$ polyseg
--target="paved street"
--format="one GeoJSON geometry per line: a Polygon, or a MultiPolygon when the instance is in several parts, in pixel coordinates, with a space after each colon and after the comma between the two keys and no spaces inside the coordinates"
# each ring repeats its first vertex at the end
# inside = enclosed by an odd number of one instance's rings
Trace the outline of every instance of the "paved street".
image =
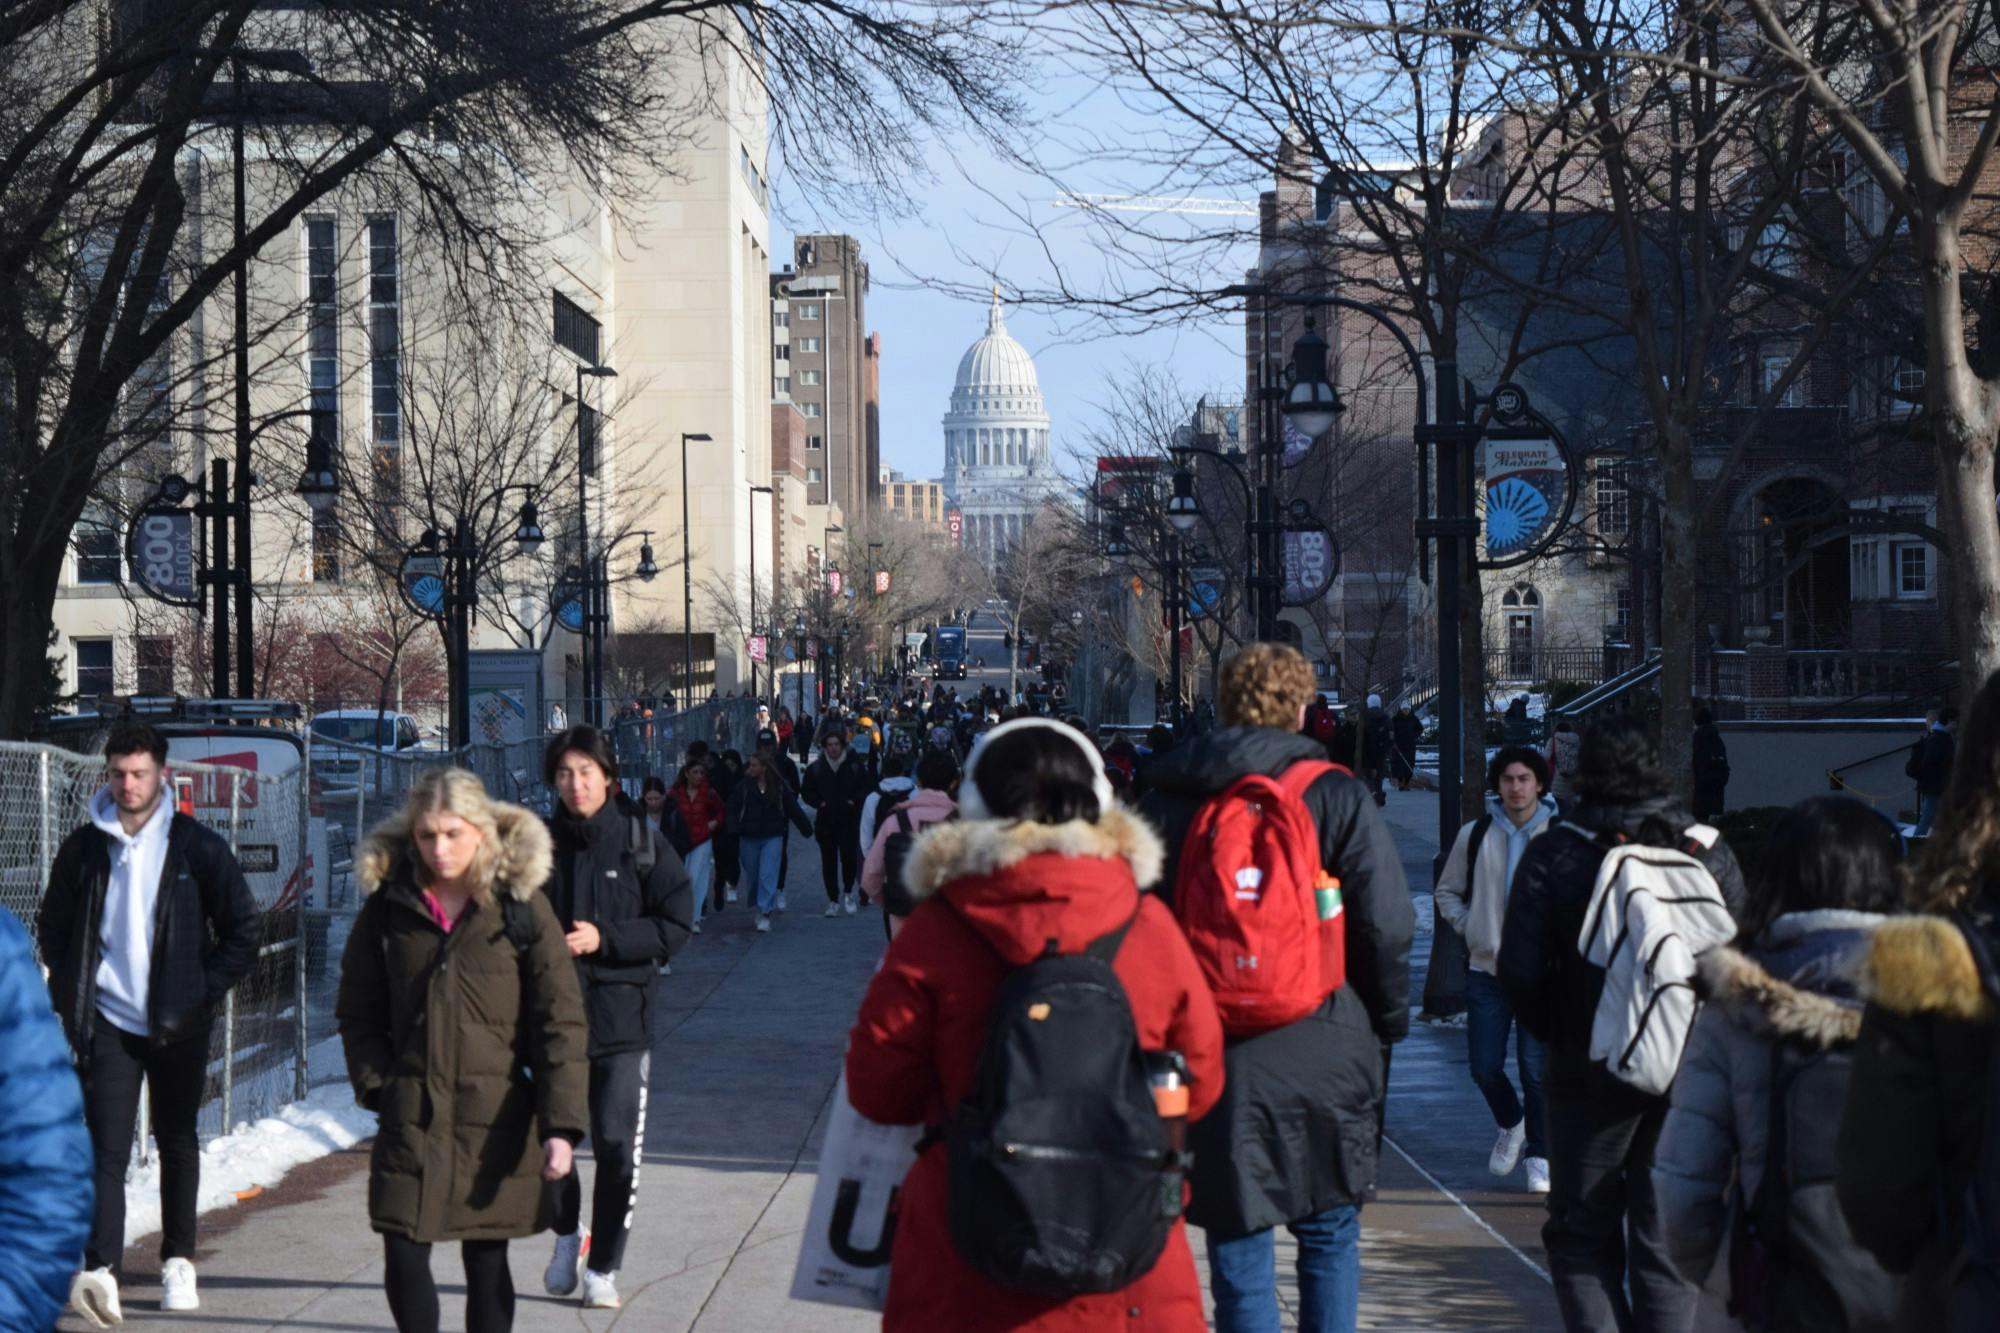
{"type": "MultiPolygon", "coordinates": [[[[837,1333],[874,1327],[873,1318],[787,1299],[798,1236],[808,1207],[819,1137],[848,1025],[882,943],[879,917],[822,918],[816,855],[794,841],[790,912],[770,936],[757,937],[740,907],[710,918],[663,987],[639,1215],[620,1285],[628,1303],[623,1313],[588,1314],[539,1294],[547,1240],[516,1244],[513,1253],[523,1329],[569,1326],[734,1333],[837,1333]]],[[[1363,1326],[1402,1330],[1551,1328],[1555,1321],[1546,1283],[1537,1271],[1539,1204],[1520,1193],[1493,1192],[1483,1166],[1490,1138],[1482,1105],[1465,1077],[1461,1031],[1421,1029],[1396,1055],[1380,1200],[1364,1212],[1363,1326]]],[[[128,1322],[177,1328],[369,1330],[385,1326],[379,1245],[365,1221],[366,1152],[359,1148],[301,1170],[263,1198],[208,1220],[199,1264],[205,1307],[199,1316],[160,1316],[149,1239],[128,1254],[128,1322]]],[[[1428,799],[1392,795],[1391,814],[1413,875],[1429,861],[1428,799]]],[[[458,1260],[452,1247],[439,1247],[436,1266],[446,1289],[445,1327],[461,1326],[458,1260]]]]}

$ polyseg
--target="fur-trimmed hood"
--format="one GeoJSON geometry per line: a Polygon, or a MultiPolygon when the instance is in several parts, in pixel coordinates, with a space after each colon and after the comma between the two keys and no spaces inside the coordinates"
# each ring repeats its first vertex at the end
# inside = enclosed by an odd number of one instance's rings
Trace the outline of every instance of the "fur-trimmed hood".
{"type": "Polygon", "coordinates": [[[1052,940],[1061,953],[1075,953],[1131,921],[1141,905],[1143,889],[1158,881],[1164,861],[1162,843],[1143,820],[1116,805],[1096,822],[1074,821],[1053,825],[1008,821],[963,819],[930,825],[919,834],[903,867],[903,880],[914,899],[937,897],[1012,966],[1022,965],[1044,952],[1052,940]]]}
{"type": "Polygon", "coordinates": [[[903,868],[904,886],[915,899],[927,898],[953,879],[988,876],[1038,854],[1122,859],[1129,865],[1136,885],[1144,891],[1158,883],[1165,862],[1164,849],[1150,825],[1122,807],[1115,806],[1094,823],[1078,820],[1055,825],[999,820],[962,819],[935,824],[919,833],[903,868]]]}
{"type": "Polygon", "coordinates": [[[1995,1007],[1970,943],[1958,922],[1941,916],[1924,915],[1899,918],[1877,931],[1867,963],[1866,980],[1868,999],[1902,1016],[1928,1015],[1965,1021],[1992,1022],[1995,1007]]]}
{"type": "MultiPolygon", "coordinates": [[[[494,868],[494,883],[515,900],[528,901],[547,881],[553,869],[553,842],[544,821],[531,810],[516,804],[494,801],[493,812],[499,836],[499,846],[494,868]]],[[[355,858],[355,876],[363,895],[372,894],[393,877],[413,870],[415,854],[408,820],[400,814],[377,826],[362,843],[355,858]]]]}
{"type": "Polygon", "coordinates": [[[1754,956],[1725,946],[1708,951],[1698,962],[1697,987],[1705,997],[1760,1039],[1789,1039],[1820,1050],[1852,1044],[1859,1032],[1862,1009],[1862,973],[1874,935],[1891,920],[1875,913],[1832,909],[1783,914],[1761,933],[1754,956]]]}

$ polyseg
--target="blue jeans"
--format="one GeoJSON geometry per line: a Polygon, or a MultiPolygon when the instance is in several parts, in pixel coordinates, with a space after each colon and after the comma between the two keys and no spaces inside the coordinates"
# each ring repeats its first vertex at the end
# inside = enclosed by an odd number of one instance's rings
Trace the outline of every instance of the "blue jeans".
{"type": "Polygon", "coordinates": [[[757,914],[768,915],[773,909],[778,888],[780,865],[785,838],[781,835],[773,837],[743,837],[740,841],[740,857],[744,882],[753,888],[757,914]]]}
{"type": "Polygon", "coordinates": [[[1546,1104],[1543,1091],[1544,1045],[1516,1024],[1509,1005],[1495,977],[1472,968],[1467,975],[1467,1044],[1471,1077],[1485,1098],[1498,1128],[1510,1129],[1526,1118],[1525,1157],[1546,1158],[1546,1104]],[[1516,1065],[1522,1088],[1518,1097],[1505,1069],[1510,1029],[1516,1040],[1516,1065]]]}
{"type": "MultiPolygon", "coordinates": [[[[1300,1333],[1352,1333],[1357,1324],[1360,1271],[1358,1248],[1359,1208],[1344,1204],[1290,1223],[1287,1228],[1297,1242],[1297,1281],[1300,1304],[1300,1333]]],[[[1239,1237],[1207,1236],[1215,1333],[1279,1333],[1281,1325],[1276,1292],[1275,1239],[1270,1229],[1239,1237]]]]}
{"type": "Polygon", "coordinates": [[[1919,807],[1918,820],[1912,831],[1912,837],[1927,837],[1931,833],[1934,820],[1942,801],[1942,794],[1927,794],[1919,793],[1919,807]]]}

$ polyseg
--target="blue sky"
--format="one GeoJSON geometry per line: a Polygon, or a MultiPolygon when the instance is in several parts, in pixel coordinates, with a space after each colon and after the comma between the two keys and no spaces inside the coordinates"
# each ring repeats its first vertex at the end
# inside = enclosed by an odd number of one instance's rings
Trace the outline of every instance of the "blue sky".
{"type": "MultiPolygon", "coordinates": [[[[984,331],[988,298],[977,294],[989,272],[1000,274],[1003,287],[1048,291],[1058,269],[1071,289],[1097,293],[1148,282],[1144,260],[1106,243],[1082,213],[1053,207],[1062,189],[1054,182],[997,159],[970,140],[936,145],[930,154],[933,179],[923,190],[921,216],[856,221],[829,215],[773,161],[773,254],[789,256],[793,234],[840,230],[860,238],[872,273],[867,309],[869,327],[883,336],[882,395],[884,464],[915,477],[938,477],[943,456],[942,425],[959,358],[984,331]]],[[[1052,423],[1053,450],[1063,468],[1110,397],[1106,386],[1141,364],[1165,369],[1192,395],[1207,391],[1241,394],[1241,315],[1216,313],[1175,326],[1122,331],[1094,314],[1009,306],[1008,329],[1034,356],[1052,423]]],[[[1124,111],[1099,93],[1064,94],[1054,82],[1035,96],[1034,114],[1047,118],[1024,133],[1063,135],[1069,121],[1090,122],[1093,131],[1124,111]]],[[[1065,168],[1063,184],[1076,191],[1126,192],[1135,188],[1108,165],[1065,168]]],[[[1252,254],[1244,245],[1217,264],[1216,284],[1238,281],[1252,254]]]]}

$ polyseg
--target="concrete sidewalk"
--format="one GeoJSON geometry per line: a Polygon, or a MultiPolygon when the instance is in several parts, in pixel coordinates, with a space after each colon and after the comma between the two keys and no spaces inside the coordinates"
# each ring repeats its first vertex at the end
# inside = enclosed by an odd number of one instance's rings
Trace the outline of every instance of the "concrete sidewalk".
{"type": "MultiPolygon", "coordinates": [[[[790,911],[769,935],[756,935],[741,905],[709,918],[662,987],[640,1204],[620,1286],[627,1305],[622,1312],[588,1313],[540,1292],[548,1236],[512,1246],[520,1329],[613,1327],[686,1333],[855,1333],[878,1326],[874,1316],[788,1300],[792,1269],[812,1190],[814,1166],[847,1030],[884,942],[878,914],[824,919],[816,848],[796,838],[791,846],[790,911]]],[[[127,1322],[185,1329],[379,1330],[388,1326],[379,1241],[366,1226],[366,1147],[302,1168],[263,1198],[204,1220],[199,1261],[204,1308],[198,1315],[159,1315],[154,1237],[127,1252],[127,1322]]],[[[1556,1324],[1546,1285],[1495,1229],[1489,1228],[1394,1147],[1385,1147],[1380,1200],[1363,1211],[1363,1328],[1408,1330],[1550,1328],[1556,1324]]],[[[462,1277],[455,1246],[440,1246],[435,1256],[447,1328],[463,1327],[462,1277]]],[[[1280,1286],[1288,1316],[1296,1309],[1290,1254],[1280,1249],[1280,1286]]],[[[1482,1157],[1490,1135],[1466,1133],[1482,1157]]]]}

